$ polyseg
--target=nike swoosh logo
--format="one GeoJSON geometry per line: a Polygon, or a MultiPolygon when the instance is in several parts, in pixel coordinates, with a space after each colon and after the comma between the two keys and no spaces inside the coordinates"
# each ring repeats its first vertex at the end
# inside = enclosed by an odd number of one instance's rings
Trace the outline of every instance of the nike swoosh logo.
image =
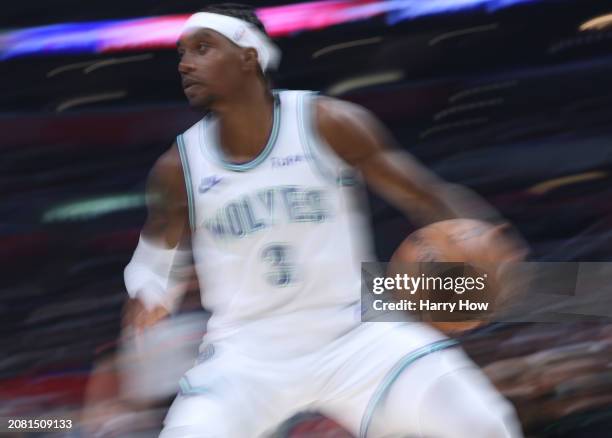
{"type": "Polygon", "coordinates": [[[214,176],[213,177],[203,178],[200,185],[198,189],[199,193],[203,194],[207,192],[221,182],[222,178],[214,176]]]}

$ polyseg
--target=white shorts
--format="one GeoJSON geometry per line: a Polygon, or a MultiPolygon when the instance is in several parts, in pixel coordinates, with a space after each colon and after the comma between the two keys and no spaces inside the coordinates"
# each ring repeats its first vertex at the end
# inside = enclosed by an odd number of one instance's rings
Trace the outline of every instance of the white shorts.
{"type": "Polygon", "coordinates": [[[455,343],[429,327],[419,323],[393,323],[371,322],[361,324],[358,328],[331,343],[320,351],[294,359],[267,361],[245,356],[223,343],[209,347],[209,357],[186,373],[181,382],[181,389],[166,418],[162,438],[229,437],[241,438],[265,436],[286,419],[301,411],[317,411],[335,420],[356,436],[365,437],[402,435],[464,438],[491,438],[520,436],[520,431],[516,430],[513,410],[495,391],[478,369],[459,348],[449,347],[455,343]],[[482,435],[474,434],[478,427],[474,423],[485,423],[482,435]],[[439,426],[447,420],[452,429],[447,432],[439,426]],[[462,427],[466,429],[464,435],[458,433],[462,427]]]}

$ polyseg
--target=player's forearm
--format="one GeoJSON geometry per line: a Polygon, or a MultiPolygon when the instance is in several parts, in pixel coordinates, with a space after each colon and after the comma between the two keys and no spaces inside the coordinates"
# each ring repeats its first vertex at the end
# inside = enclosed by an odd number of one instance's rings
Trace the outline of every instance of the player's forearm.
{"type": "Polygon", "coordinates": [[[139,300],[150,310],[160,306],[172,311],[186,290],[187,277],[185,273],[189,270],[191,259],[190,251],[182,248],[178,245],[174,248],[163,247],[160,243],[141,235],[138,245],[130,262],[124,272],[124,278],[127,291],[131,298],[139,300]]]}
{"type": "Polygon", "coordinates": [[[418,225],[424,225],[441,220],[460,218],[471,218],[496,223],[500,221],[500,217],[493,207],[472,191],[464,187],[444,181],[431,172],[405,152],[394,150],[374,154],[369,158],[359,163],[358,168],[363,174],[369,186],[394,206],[405,213],[411,221],[418,225]]]}
{"type": "Polygon", "coordinates": [[[492,223],[502,223],[504,221],[500,214],[486,201],[473,191],[460,185],[444,182],[438,183],[432,193],[436,200],[435,204],[441,205],[441,211],[451,219],[456,218],[467,218],[476,219],[492,223]]]}
{"type": "Polygon", "coordinates": [[[478,195],[470,190],[461,186],[445,182],[431,175],[417,178],[414,173],[402,172],[402,174],[388,172],[369,179],[370,186],[391,204],[401,211],[413,222],[419,226],[448,219],[465,218],[477,219],[493,223],[503,222],[497,211],[478,195]]]}

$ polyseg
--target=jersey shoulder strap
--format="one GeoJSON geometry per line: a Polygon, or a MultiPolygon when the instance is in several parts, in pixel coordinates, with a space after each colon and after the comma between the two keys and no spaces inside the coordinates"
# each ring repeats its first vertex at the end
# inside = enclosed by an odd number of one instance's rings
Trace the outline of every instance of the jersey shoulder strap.
{"type": "Polygon", "coordinates": [[[189,219],[192,233],[195,231],[196,217],[195,207],[194,186],[192,175],[193,171],[192,167],[194,159],[199,152],[199,138],[202,127],[203,119],[195,124],[182,134],[177,136],[176,141],[181,161],[186,188],[188,201],[189,219]]]}

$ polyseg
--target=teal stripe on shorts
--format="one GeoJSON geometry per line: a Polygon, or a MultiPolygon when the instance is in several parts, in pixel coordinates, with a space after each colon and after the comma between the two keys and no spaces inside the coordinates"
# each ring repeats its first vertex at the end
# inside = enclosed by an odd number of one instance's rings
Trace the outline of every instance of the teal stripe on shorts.
{"type": "Polygon", "coordinates": [[[359,438],[366,438],[373,415],[377,407],[389,391],[392,385],[406,368],[417,360],[432,353],[455,346],[459,344],[458,340],[448,339],[434,342],[409,353],[397,362],[395,366],[388,372],[370,399],[364,413],[360,427],[359,438]]]}

